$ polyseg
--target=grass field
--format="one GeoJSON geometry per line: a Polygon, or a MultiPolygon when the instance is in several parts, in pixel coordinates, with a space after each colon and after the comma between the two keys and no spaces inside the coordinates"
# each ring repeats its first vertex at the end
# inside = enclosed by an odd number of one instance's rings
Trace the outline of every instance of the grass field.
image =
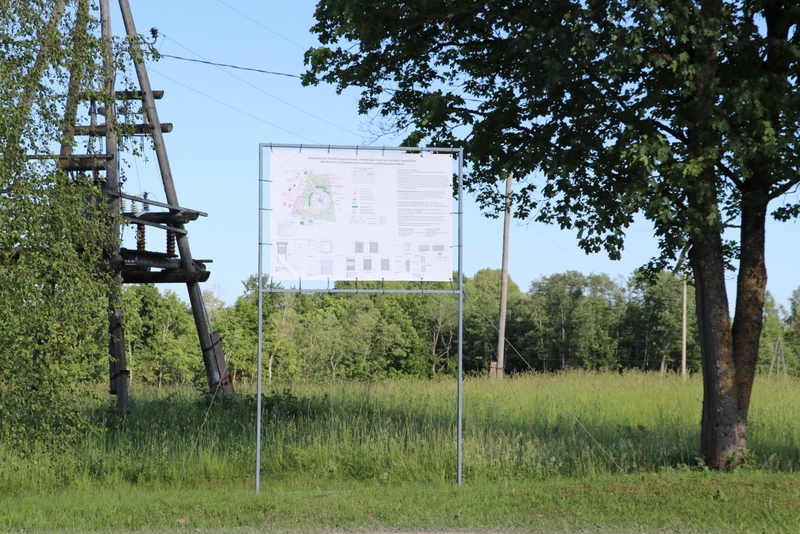
{"type": "Polygon", "coordinates": [[[752,465],[736,473],[710,473],[698,464],[701,379],[638,373],[575,373],[536,375],[503,380],[471,379],[464,383],[464,486],[455,489],[455,384],[451,381],[392,381],[388,382],[274,385],[265,395],[261,496],[254,494],[255,396],[243,386],[235,399],[209,399],[188,388],[155,390],[133,387],[130,413],[123,417],[104,404],[86,405],[99,429],[65,454],[39,453],[23,458],[7,450],[0,450],[0,530],[138,530],[264,528],[275,530],[376,529],[458,529],[724,532],[799,531],[800,522],[800,380],[757,377],[751,409],[749,443],[752,465]]]}

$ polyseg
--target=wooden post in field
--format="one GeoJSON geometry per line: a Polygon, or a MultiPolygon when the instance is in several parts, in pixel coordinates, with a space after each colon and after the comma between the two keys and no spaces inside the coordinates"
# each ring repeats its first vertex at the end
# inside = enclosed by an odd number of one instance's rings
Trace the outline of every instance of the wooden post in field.
{"type": "MultiPolygon", "coordinates": [[[[106,163],[105,178],[103,185],[104,195],[109,202],[109,207],[116,217],[121,212],[120,205],[121,184],[119,177],[119,153],[116,120],[115,77],[116,66],[114,62],[113,41],[109,0],[100,0],[100,6],[105,98],[105,142],[108,159],[106,163]]],[[[126,412],[128,408],[129,371],[127,367],[121,303],[121,272],[118,266],[115,270],[116,286],[109,297],[111,312],[109,328],[110,377],[109,392],[116,395],[118,412],[126,412]]],[[[121,227],[119,223],[115,223],[112,227],[113,238],[116,243],[113,252],[113,264],[121,265],[120,239],[121,227]]]]}
{"type": "Polygon", "coordinates": [[[774,366],[777,360],[776,375],[780,375],[781,364],[783,364],[784,374],[785,375],[789,374],[788,373],[786,366],[785,358],[782,346],[782,339],[777,337],[776,341],[773,355],[768,373],[768,377],[771,376],[772,371],[774,366]]]}
{"type": "Polygon", "coordinates": [[[682,361],[681,374],[684,379],[687,377],[687,300],[687,280],[685,272],[684,274],[682,284],[682,361]]]}
{"type": "Polygon", "coordinates": [[[497,360],[492,366],[489,375],[498,378],[503,378],[504,374],[504,358],[505,336],[506,311],[508,284],[508,263],[511,208],[512,178],[512,174],[510,171],[506,178],[503,245],[501,273],[500,302],[500,310],[498,330],[498,337],[497,360]]]}

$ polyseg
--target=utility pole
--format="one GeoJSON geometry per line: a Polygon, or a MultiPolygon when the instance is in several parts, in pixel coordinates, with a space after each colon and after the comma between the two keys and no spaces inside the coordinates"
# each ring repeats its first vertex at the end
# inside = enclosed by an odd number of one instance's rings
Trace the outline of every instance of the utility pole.
{"type": "Polygon", "coordinates": [[[776,339],[773,356],[770,365],[768,376],[769,378],[771,376],[773,368],[777,360],[776,376],[780,376],[780,372],[781,364],[783,364],[784,374],[785,375],[789,374],[788,373],[786,366],[785,358],[782,345],[782,340],[780,337],[776,339]]]}
{"type": "Polygon", "coordinates": [[[684,379],[687,377],[687,364],[686,366],[687,358],[687,278],[684,272],[682,283],[682,361],[681,374],[684,379]]]}
{"type": "MultiPolygon", "coordinates": [[[[113,51],[113,38],[111,29],[109,0],[101,0],[100,4],[103,51],[103,66],[105,82],[105,95],[106,153],[108,157],[105,171],[104,194],[115,217],[121,212],[120,207],[119,155],[116,123],[115,70],[113,51]]],[[[112,226],[113,237],[117,244],[112,252],[113,258],[111,263],[115,272],[116,288],[109,297],[111,312],[109,331],[110,375],[110,393],[115,394],[117,399],[117,409],[122,412],[128,411],[128,401],[129,371],[127,367],[121,305],[121,277],[120,266],[122,265],[119,239],[121,228],[119,222],[115,222],[112,226]]]]}
{"type": "MultiPolygon", "coordinates": [[[[163,96],[163,91],[152,91],[128,0],[118,0],[139,84],[139,91],[115,89],[115,65],[109,0],[99,0],[104,81],[102,108],[97,108],[97,95],[81,91],[83,74],[76,60],[71,61],[65,108],[65,126],[58,163],[64,171],[71,173],[91,172],[95,181],[103,183],[103,192],[112,218],[109,230],[116,244],[105,251],[106,259],[116,278],[116,286],[109,294],[110,318],[110,393],[117,396],[117,408],[125,412],[128,407],[129,372],[125,357],[124,330],[120,302],[122,283],[186,283],[198,334],[210,389],[233,395],[233,386],[222,348],[220,336],[212,331],[199,284],[207,280],[210,274],[205,265],[209,260],[194,260],[190,251],[185,224],[207,214],[179,206],[163,136],[172,130],[172,125],[160,122],[154,103],[163,96]],[[167,203],[123,193],[119,170],[119,142],[117,101],[142,101],[144,124],[132,124],[122,121],[126,131],[152,136],[167,203]],[[75,136],[105,139],[104,154],[72,154],[75,136]],[[156,227],[166,232],[166,254],[145,249],[144,226],[156,227]],[[119,242],[121,226],[120,219],[137,225],[137,250],[124,249],[119,242]],[[90,125],[75,125],[79,101],[89,101],[90,125]],[[141,211],[132,207],[130,212],[124,212],[124,199],[142,207],[141,211]],[[105,116],[105,124],[97,124],[97,114],[105,116]],[[149,206],[156,206],[169,211],[151,211],[149,206]],[[176,241],[179,255],[175,255],[176,241]]],[[[78,0],[76,17],[76,34],[87,30],[90,0],[78,0]]],[[[53,17],[56,22],[64,8],[65,0],[56,0],[53,17]]]]}
{"type": "Polygon", "coordinates": [[[506,315],[508,283],[508,267],[509,245],[511,210],[512,178],[512,172],[508,172],[506,179],[506,186],[505,197],[503,245],[501,273],[500,302],[500,310],[498,330],[498,337],[497,360],[493,365],[489,375],[498,378],[503,378],[504,374],[504,356],[506,315]]]}
{"type": "MultiPolygon", "coordinates": [[[[183,221],[177,219],[170,222],[175,233],[180,260],[181,274],[178,278],[185,282],[199,338],[207,375],[208,384],[212,391],[221,386],[227,394],[233,394],[233,387],[222,350],[219,335],[212,331],[205,307],[199,282],[205,277],[204,267],[193,259],[183,221]]],[[[137,40],[138,36],[128,0],[119,0],[120,9],[131,49],[132,57],[140,88],[146,119],[152,128],[151,133],[167,202],[171,209],[176,212],[179,205],[162,131],[160,119],[156,110],[154,93],[151,87],[141,48],[137,40]]]]}

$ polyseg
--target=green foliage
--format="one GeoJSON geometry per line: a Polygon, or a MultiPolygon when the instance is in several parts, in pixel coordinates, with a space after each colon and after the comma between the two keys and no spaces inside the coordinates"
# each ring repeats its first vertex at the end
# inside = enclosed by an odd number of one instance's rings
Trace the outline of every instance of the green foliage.
{"type": "Polygon", "coordinates": [[[762,331],[759,350],[760,356],[758,369],[760,373],[775,377],[779,374],[791,374],[796,376],[800,373],[799,346],[797,342],[797,307],[795,302],[800,294],[800,290],[794,290],[791,301],[792,315],[788,314],[784,308],[776,303],[774,297],[768,292],[766,296],[764,315],[764,327],[762,331]]]}
{"type": "MultiPolygon", "coordinates": [[[[642,273],[635,274],[629,284],[633,297],[626,311],[625,324],[622,344],[627,367],[647,369],[681,368],[682,285],[682,280],[673,274],[661,272],[655,277],[647,276],[642,273]]],[[[700,370],[700,352],[698,344],[698,332],[694,301],[694,288],[688,283],[687,292],[687,367],[689,371],[696,372],[700,370]]]]}
{"type": "MultiPolygon", "coordinates": [[[[466,294],[464,306],[464,370],[468,373],[488,373],[490,362],[496,361],[496,350],[498,339],[499,304],[501,273],[499,269],[481,269],[472,277],[464,277],[464,289],[466,294]]],[[[519,302],[523,301],[523,294],[513,280],[508,280],[507,315],[513,316],[514,310],[519,302]]]]}
{"type": "MultiPolygon", "coordinates": [[[[456,299],[450,295],[416,294],[317,294],[267,293],[264,306],[264,369],[266,380],[281,382],[305,380],[431,377],[455,372],[457,324],[456,299]]],[[[506,372],[554,371],[572,368],[680,372],[682,347],[682,279],[668,272],[650,276],[637,271],[624,285],[604,275],[585,275],[573,271],[539,278],[525,294],[511,280],[506,334],[508,342],[506,372]]],[[[155,384],[176,384],[201,380],[203,375],[190,309],[171,292],[161,293],[153,286],[130,286],[122,292],[128,354],[135,380],[155,384]]],[[[485,269],[466,279],[464,346],[465,369],[472,374],[487,374],[488,362],[495,358],[499,301],[499,270],[485,269]]],[[[230,369],[239,381],[255,378],[257,347],[257,300],[246,282],[246,291],[230,307],[208,295],[211,323],[221,333],[230,369]]],[[[768,295],[759,371],[767,374],[777,339],[781,339],[789,374],[797,374],[796,313],[788,315],[768,295]]],[[[694,314],[694,292],[690,282],[687,289],[687,365],[689,372],[700,372],[697,320],[694,314]]]]}
{"type": "Polygon", "coordinates": [[[591,369],[615,369],[619,367],[618,344],[621,311],[625,305],[623,291],[606,275],[586,275],[573,271],[542,278],[532,283],[530,292],[531,298],[527,308],[529,319],[533,326],[527,336],[533,346],[532,359],[539,362],[542,370],[582,366],[591,369]]]}
{"type": "MultiPolygon", "coordinates": [[[[267,380],[282,382],[300,380],[404,378],[432,377],[455,373],[457,350],[457,302],[455,294],[335,293],[303,294],[267,292],[264,299],[263,368],[267,380]]],[[[585,275],[573,271],[537,279],[526,294],[511,280],[509,284],[506,371],[511,373],[535,370],[552,371],[570,368],[605,370],[633,369],[669,371],[681,369],[681,280],[666,272],[651,278],[636,273],[625,288],[605,275],[585,275]]],[[[137,381],[176,384],[202,375],[190,312],[172,293],[161,294],[152,285],[126,288],[123,295],[129,361],[137,381]]],[[[465,279],[464,340],[464,367],[468,374],[485,374],[496,353],[500,270],[484,269],[465,279]]],[[[214,329],[221,333],[230,371],[239,381],[255,378],[258,328],[255,278],[245,281],[245,292],[229,307],[207,294],[212,305],[209,314],[214,329]]],[[[699,368],[696,321],[690,310],[687,348],[689,369],[695,371],[699,368]]]]}
{"type": "Polygon", "coordinates": [[[173,291],[161,293],[154,285],[142,284],[124,287],[122,292],[123,324],[125,331],[126,353],[127,363],[133,374],[134,380],[157,385],[188,383],[205,380],[205,374],[202,365],[201,353],[191,310],[173,291]]]}
{"type": "Polygon", "coordinates": [[[786,323],[787,329],[786,334],[788,346],[797,358],[800,358],[800,288],[796,288],[792,293],[790,303],[790,312],[786,323]]]}
{"type": "Polygon", "coordinates": [[[87,176],[66,176],[51,159],[29,159],[34,155],[48,154],[60,141],[66,115],[63,93],[71,67],[80,73],[73,81],[84,91],[95,82],[97,42],[91,35],[88,13],[75,2],[4,2],[0,2],[0,189],[0,377],[0,441],[25,452],[40,447],[65,447],[90,426],[78,399],[79,383],[97,379],[99,372],[107,367],[107,349],[108,295],[113,284],[110,274],[103,269],[108,248],[115,246],[115,238],[109,232],[111,220],[102,205],[99,185],[87,176]]]}
{"type": "MultiPolygon", "coordinates": [[[[467,0],[414,0],[401,3],[334,0],[317,5],[313,29],[322,45],[306,52],[305,84],[334,83],[339,91],[354,86],[361,90],[359,112],[377,116],[396,133],[407,133],[405,144],[463,147],[468,169],[466,183],[482,203],[499,211],[507,206],[497,182],[511,172],[519,183],[513,199],[516,216],[576,230],[579,245],[588,252],[606,251],[613,260],[620,257],[627,229],[638,213],[651,222],[661,251],[645,268],[652,274],[677,265],[686,253],[696,282],[698,319],[704,330],[701,344],[707,400],[703,418],[703,452],[712,467],[722,469],[730,454],[744,455],[748,403],[758,356],[766,277],[764,234],[771,201],[784,199],[773,216],[782,221],[800,214],[796,192],[800,177],[800,152],[795,141],[800,133],[800,39],[800,8],[792,2],[746,2],[742,0],[710,0],[577,2],[573,0],[498,1],[478,4],[467,0]],[[731,322],[725,284],[725,269],[739,259],[736,313],[731,322]],[[739,238],[728,241],[724,228],[738,220],[739,238]]],[[[612,339],[588,336],[592,366],[614,365],[612,339]]],[[[570,352],[561,338],[561,358],[570,352]]]]}
{"type": "MultiPolygon", "coordinates": [[[[318,5],[313,29],[322,45],[307,51],[305,84],[332,83],[340,90],[353,86],[361,89],[360,112],[384,115],[395,130],[409,134],[406,143],[464,147],[469,169],[468,183],[486,204],[500,210],[504,203],[496,181],[510,170],[525,184],[515,194],[516,214],[577,229],[581,247],[618,257],[634,213],[640,211],[653,222],[663,250],[658,265],[674,259],[688,239],[721,230],[723,220],[738,213],[741,193],[736,186],[769,167],[770,195],[780,195],[796,182],[797,88],[795,83],[800,47],[796,37],[797,6],[685,0],[676,3],[623,1],[580,3],[567,0],[520,3],[510,0],[479,5],[468,1],[410,1],[401,10],[357,0],[340,0],[318,5]],[[711,165],[735,186],[721,182],[714,193],[696,178],[711,165]],[[703,65],[705,49],[713,42],[719,65],[713,71],[703,65]],[[535,171],[544,176],[544,181],[527,179],[535,171]],[[712,110],[705,114],[705,98],[712,99],[712,110]],[[698,78],[702,68],[714,80],[698,78]],[[707,94],[699,88],[712,83],[707,94]]],[[[786,217],[797,212],[794,202],[780,209],[786,217]]]]}

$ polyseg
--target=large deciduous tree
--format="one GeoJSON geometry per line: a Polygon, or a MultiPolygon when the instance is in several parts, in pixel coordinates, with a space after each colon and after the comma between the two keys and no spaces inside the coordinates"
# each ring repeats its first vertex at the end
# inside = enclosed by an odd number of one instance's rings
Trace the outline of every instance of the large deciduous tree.
{"type": "Polygon", "coordinates": [[[354,85],[363,90],[359,108],[410,134],[406,142],[464,146],[468,164],[468,183],[485,203],[503,204],[495,183],[510,171],[525,182],[515,193],[516,215],[576,229],[581,246],[588,251],[604,250],[618,258],[628,226],[639,212],[652,222],[662,251],[651,267],[671,265],[686,246],[695,282],[704,382],[701,452],[708,464],[718,469],[744,458],[748,410],[756,365],[767,275],[764,259],[765,225],[770,201],[784,199],[773,214],[784,219],[799,215],[797,200],[784,198],[798,184],[800,105],[797,77],[800,54],[800,6],[793,0],[502,0],[479,2],[468,0],[416,0],[397,2],[366,0],[331,0],[318,3],[314,28],[322,46],[308,51],[305,83],[332,82],[341,90],[354,85]],[[737,296],[731,325],[724,275],[727,266],[738,257],[737,296]],[[738,236],[729,240],[726,225],[738,225],[738,236]]]}

